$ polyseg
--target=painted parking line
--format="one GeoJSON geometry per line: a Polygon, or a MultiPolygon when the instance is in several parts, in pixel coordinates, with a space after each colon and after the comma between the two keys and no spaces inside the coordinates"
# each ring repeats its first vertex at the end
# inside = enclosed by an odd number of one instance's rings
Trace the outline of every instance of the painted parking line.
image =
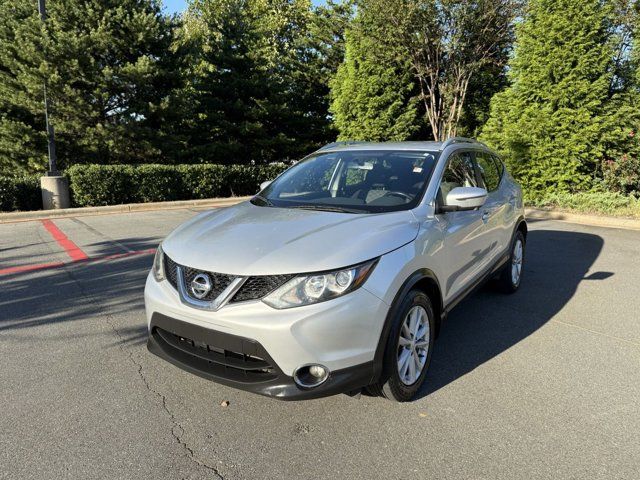
{"type": "Polygon", "coordinates": [[[154,248],[139,250],[133,250],[119,243],[114,241],[119,247],[127,251],[123,253],[112,254],[90,257],[60,230],[53,221],[44,218],[41,222],[45,228],[53,238],[65,251],[72,261],[68,262],[54,262],[25,265],[3,268],[0,269],[0,276],[5,276],[15,274],[42,270],[59,268],[76,263],[91,263],[101,261],[109,261],[132,256],[143,255],[149,255],[155,253],[156,249],[154,248]]]}
{"type": "Polygon", "coordinates": [[[62,247],[73,261],[83,261],[89,258],[82,249],[81,249],[62,232],[51,220],[46,219],[41,221],[45,228],[59,245],[62,247]]]}
{"type": "Polygon", "coordinates": [[[0,276],[13,274],[47,269],[56,268],[63,266],[65,264],[62,262],[53,262],[49,263],[46,263],[27,265],[6,268],[0,269],[0,276]]]}

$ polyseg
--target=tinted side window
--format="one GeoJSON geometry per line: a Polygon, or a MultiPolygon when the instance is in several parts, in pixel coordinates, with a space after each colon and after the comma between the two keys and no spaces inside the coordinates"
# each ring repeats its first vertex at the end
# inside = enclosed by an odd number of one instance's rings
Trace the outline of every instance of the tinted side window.
{"type": "Polygon", "coordinates": [[[485,188],[490,192],[496,190],[500,182],[501,174],[497,167],[492,155],[484,152],[476,152],[476,159],[485,188]]]}
{"type": "Polygon", "coordinates": [[[454,153],[448,163],[447,167],[444,171],[438,195],[441,200],[445,199],[447,194],[454,188],[459,187],[478,187],[471,152],[454,153]]]}

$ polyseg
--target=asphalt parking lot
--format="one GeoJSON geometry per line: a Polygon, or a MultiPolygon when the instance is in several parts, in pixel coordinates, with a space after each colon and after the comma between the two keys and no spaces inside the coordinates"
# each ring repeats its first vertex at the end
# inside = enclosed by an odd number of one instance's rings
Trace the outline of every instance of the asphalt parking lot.
{"type": "Polygon", "coordinates": [[[505,297],[486,286],[454,310],[436,343],[431,369],[419,400],[399,405],[379,398],[338,396],[305,402],[281,402],[220,386],[184,372],[148,353],[142,291],[155,246],[174,226],[196,214],[195,210],[183,209],[0,224],[0,478],[239,479],[389,478],[394,479],[610,478],[635,479],[640,478],[640,232],[590,227],[550,221],[531,222],[523,285],[517,294],[505,297]]]}

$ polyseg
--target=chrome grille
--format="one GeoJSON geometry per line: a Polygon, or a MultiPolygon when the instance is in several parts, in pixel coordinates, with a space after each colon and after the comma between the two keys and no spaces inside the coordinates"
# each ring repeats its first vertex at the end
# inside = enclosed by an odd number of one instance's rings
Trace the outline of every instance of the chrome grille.
{"type": "Polygon", "coordinates": [[[184,283],[184,288],[188,295],[192,296],[189,286],[194,277],[201,273],[207,274],[211,280],[212,288],[210,292],[204,297],[197,300],[208,301],[214,301],[235,278],[235,276],[200,270],[180,265],[175,262],[166,254],[164,255],[165,267],[165,274],[170,284],[178,291],[178,282],[177,267],[181,266],[184,283]]]}
{"type": "Polygon", "coordinates": [[[211,272],[196,269],[188,267],[182,267],[182,269],[186,291],[191,297],[191,291],[189,287],[194,277],[199,274],[206,274],[211,278],[212,287],[208,294],[199,300],[206,301],[211,301],[216,299],[236,277],[234,276],[211,272]]]}
{"type": "MultiPolygon", "coordinates": [[[[194,277],[200,273],[205,273],[210,277],[213,287],[206,297],[198,300],[207,301],[213,301],[225,290],[236,277],[232,275],[206,271],[180,265],[175,262],[166,254],[164,254],[164,265],[166,278],[173,287],[178,290],[178,281],[177,268],[181,266],[184,283],[183,287],[189,296],[192,296],[189,286],[194,277]]],[[[254,276],[248,277],[242,286],[228,303],[236,303],[245,301],[261,299],[281,286],[295,276],[293,275],[266,275],[262,276],[254,276]]]]}

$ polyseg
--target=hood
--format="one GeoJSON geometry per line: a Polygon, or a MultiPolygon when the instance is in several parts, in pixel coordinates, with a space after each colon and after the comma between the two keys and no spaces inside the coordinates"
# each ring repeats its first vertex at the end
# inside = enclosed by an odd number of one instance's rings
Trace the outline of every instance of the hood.
{"type": "Polygon", "coordinates": [[[163,241],[163,249],[170,258],[180,264],[207,271],[246,276],[313,272],[341,268],[374,258],[398,248],[416,238],[419,228],[418,222],[410,211],[403,211],[380,214],[353,214],[255,206],[248,201],[234,206],[200,214],[177,228],[163,241]]]}

